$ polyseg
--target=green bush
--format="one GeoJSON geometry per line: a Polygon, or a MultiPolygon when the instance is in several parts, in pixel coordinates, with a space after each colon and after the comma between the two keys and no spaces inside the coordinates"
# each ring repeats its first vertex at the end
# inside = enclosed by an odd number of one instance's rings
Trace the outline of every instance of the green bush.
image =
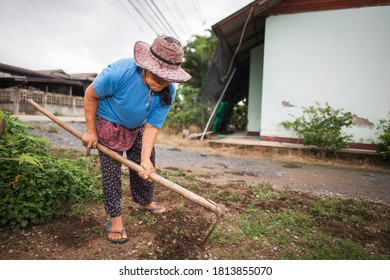
{"type": "Polygon", "coordinates": [[[377,144],[377,151],[384,159],[389,160],[390,158],[390,112],[388,112],[387,117],[387,119],[383,119],[379,120],[379,122],[377,126],[377,130],[376,134],[378,137],[379,141],[377,144]]]}
{"type": "Polygon", "coordinates": [[[56,210],[62,209],[65,205],[85,201],[97,200],[101,194],[97,188],[98,184],[87,172],[89,162],[82,158],[74,161],[57,160],[50,155],[47,141],[41,138],[30,135],[26,132],[26,125],[7,113],[5,115],[0,109],[0,119],[5,117],[7,121],[4,133],[0,139],[0,224],[15,227],[26,227],[29,223],[36,224],[46,222],[52,218],[56,210]]]}
{"type": "Polygon", "coordinates": [[[167,117],[166,124],[167,128],[171,131],[175,133],[181,132],[185,128],[187,128],[191,125],[195,125],[203,128],[207,120],[208,115],[206,106],[199,102],[197,98],[198,89],[191,86],[184,85],[186,86],[180,86],[177,92],[177,96],[169,113],[167,117]]]}
{"type": "Polygon", "coordinates": [[[348,128],[353,125],[352,118],[352,114],[349,112],[345,112],[341,109],[334,109],[327,104],[323,109],[317,102],[316,106],[311,106],[303,110],[303,115],[295,118],[294,122],[285,121],[280,124],[287,129],[293,129],[300,138],[302,138],[304,145],[314,145],[320,148],[322,155],[325,156],[327,152],[335,152],[346,147],[348,143],[352,139],[352,135],[349,135],[342,132],[342,128],[348,128]]]}

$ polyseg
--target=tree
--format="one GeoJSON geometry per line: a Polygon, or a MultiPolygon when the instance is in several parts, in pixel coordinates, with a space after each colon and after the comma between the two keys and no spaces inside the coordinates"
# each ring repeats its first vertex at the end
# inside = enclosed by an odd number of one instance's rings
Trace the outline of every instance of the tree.
{"type": "Polygon", "coordinates": [[[217,40],[216,36],[209,30],[210,35],[208,36],[195,35],[192,40],[188,42],[186,46],[183,47],[184,51],[184,61],[182,66],[192,77],[189,81],[179,87],[177,93],[176,99],[168,116],[166,123],[167,127],[173,132],[177,133],[183,131],[181,130],[191,125],[195,125],[203,128],[208,117],[207,108],[196,98],[201,87],[204,78],[207,72],[215,51],[217,40]]]}
{"type": "Polygon", "coordinates": [[[210,36],[205,36],[197,35],[193,36],[193,40],[187,43],[187,44],[184,48],[184,55],[185,61],[182,66],[192,77],[187,84],[195,88],[200,88],[202,84],[204,78],[207,72],[215,51],[217,42],[217,38],[213,32],[209,30],[210,36]]]}

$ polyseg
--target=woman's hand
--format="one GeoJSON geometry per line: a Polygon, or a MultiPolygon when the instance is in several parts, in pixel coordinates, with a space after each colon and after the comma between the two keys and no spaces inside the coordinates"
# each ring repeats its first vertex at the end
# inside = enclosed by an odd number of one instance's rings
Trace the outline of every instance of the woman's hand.
{"type": "Polygon", "coordinates": [[[151,182],[153,181],[150,179],[151,173],[155,173],[155,169],[152,163],[149,158],[149,160],[143,161],[140,164],[140,166],[145,170],[138,173],[141,178],[146,181],[151,182]]]}
{"type": "Polygon", "coordinates": [[[98,143],[98,138],[97,133],[86,132],[82,137],[82,144],[87,148],[86,155],[87,157],[88,155],[89,157],[91,148],[96,148],[98,143]]]}

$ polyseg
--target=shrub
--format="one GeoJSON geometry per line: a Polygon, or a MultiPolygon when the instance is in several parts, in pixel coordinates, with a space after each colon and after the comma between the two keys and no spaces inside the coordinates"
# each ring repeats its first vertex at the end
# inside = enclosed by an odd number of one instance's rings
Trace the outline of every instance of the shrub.
{"type": "Polygon", "coordinates": [[[49,153],[47,140],[26,133],[26,125],[19,121],[8,113],[4,114],[0,109],[0,114],[7,119],[6,128],[0,139],[0,224],[15,227],[26,227],[29,223],[36,224],[50,220],[56,211],[62,208],[67,204],[90,200],[97,200],[101,194],[96,188],[98,184],[88,173],[88,162],[82,158],[74,161],[56,160],[49,153]]]}
{"type": "Polygon", "coordinates": [[[388,112],[387,117],[387,119],[383,119],[379,120],[379,122],[377,126],[377,130],[376,134],[378,137],[379,141],[377,144],[377,151],[385,160],[389,160],[390,158],[390,112],[388,112]]]}
{"type": "Polygon", "coordinates": [[[326,103],[326,106],[322,109],[317,102],[316,107],[312,106],[303,110],[303,115],[295,118],[294,122],[285,121],[280,124],[287,129],[293,129],[300,138],[302,138],[304,145],[314,145],[320,148],[323,158],[327,152],[335,152],[346,147],[348,142],[352,140],[352,135],[349,135],[342,132],[342,128],[348,128],[353,125],[352,118],[352,114],[349,112],[345,112],[341,109],[335,110],[326,103]]]}
{"type": "Polygon", "coordinates": [[[197,100],[198,89],[191,86],[180,86],[177,93],[177,96],[169,113],[167,117],[166,124],[169,130],[175,133],[181,132],[185,128],[189,127],[191,125],[195,125],[204,128],[208,116],[206,106],[205,106],[197,100]]]}

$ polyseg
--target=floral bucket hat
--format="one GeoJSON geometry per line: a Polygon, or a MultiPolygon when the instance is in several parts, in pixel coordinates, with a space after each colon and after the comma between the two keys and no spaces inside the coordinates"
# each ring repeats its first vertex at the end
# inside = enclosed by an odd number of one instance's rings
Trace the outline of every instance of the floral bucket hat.
{"type": "Polygon", "coordinates": [[[180,67],[184,53],[181,45],[179,41],[172,37],[163,35],[157,37],[151,45],[141,41],[136,41],[134,48],[134,58],[136,63],[141,67],[151,72],[161,78],[167,81],[181,83],[189,80],[192,77],[180,67]]]}

